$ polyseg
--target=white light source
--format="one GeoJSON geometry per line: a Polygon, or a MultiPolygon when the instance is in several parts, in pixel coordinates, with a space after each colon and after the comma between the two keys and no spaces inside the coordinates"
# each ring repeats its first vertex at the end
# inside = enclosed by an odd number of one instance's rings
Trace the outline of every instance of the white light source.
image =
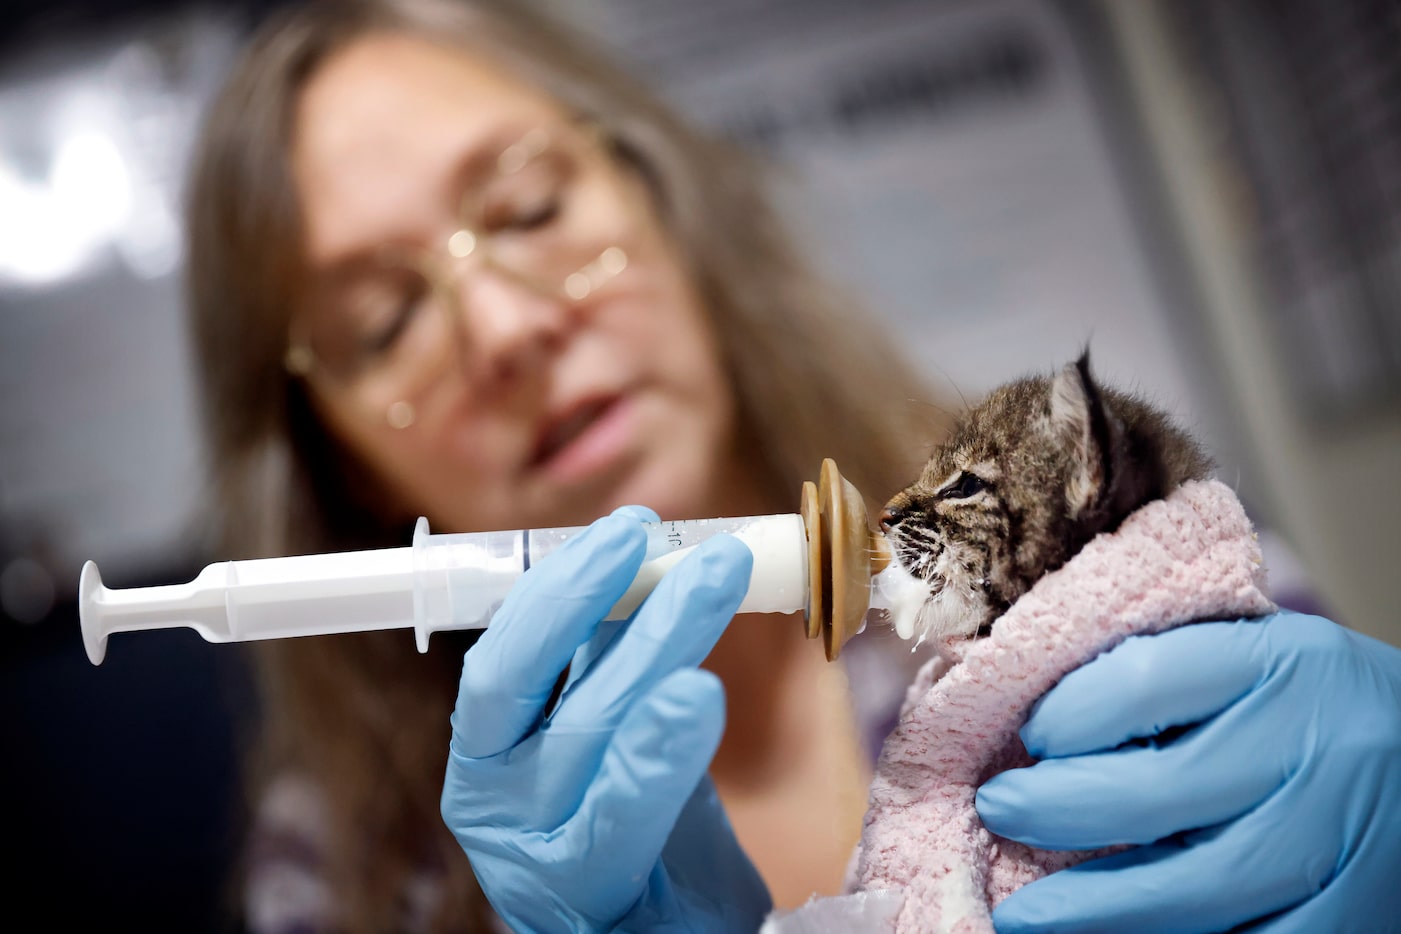
{"type": "Polygon", "coordinates": [[[61,279],[76,270],[83,261],[88,247],[75,248],[75,242],[65,237],[69,222],[55,210],[49,187],[24,182],[0,164],[0,276],[28,285],[40,285],[61,279]]]}
{"type": "Polygon", "coordinates": [[[80,131],[67,138],[58,148],[47,184],[25,181],[0,164],[0,278],[9,278],[26,285],[43,285],[76,273],[121,231],[131,214],[132,192],[129,176],[118,148],[107,136],[91,131],[80,131]]]}
{"type": "Polygon", "coordinates": [[[95,240],[106,240],[122,228],[131,209],[131,184],[121,154],[109,137],[93,131],[79,131],[66,139],[59,147],[50,174],[50,184],[56,207],[84,228],[84,235],[95,240]]]}

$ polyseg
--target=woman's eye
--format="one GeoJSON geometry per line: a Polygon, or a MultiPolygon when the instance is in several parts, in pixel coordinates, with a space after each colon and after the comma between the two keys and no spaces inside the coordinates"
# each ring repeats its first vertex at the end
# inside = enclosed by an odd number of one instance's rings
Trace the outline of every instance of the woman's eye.
{"type": "Polygon", "coordinates": [[[368,331],[362,336],[361,345],[363,352],[368,356],[373,357],[385,354],[398,342],[420,311],[426,302],[427,288],[404,292],[396,298],[386,312],[381,315],[382,324],[368,331]]]}
{"type": "Polygon", "coordinates": [[[560,214],[560,200],[553,195],[548,198],[517,206],[497,229],[507,229],[524,231],[539,228],[553,221],[560,214]]]}
{"type": "Polygon", "coordinates": [[[561,214],[564,208],[569,186],[569,175],[556,167],[536,162],[501,180],[483,195],[481,220],[485,230],[492,232],[529,232],[553,223],[561,214]]]}
{"type": "Polygon", "coordinates": [[[953,484],[939,492],[939,499],[967,499],[989,488],[987,483],[972,473],[964,471],[953,484]]]}

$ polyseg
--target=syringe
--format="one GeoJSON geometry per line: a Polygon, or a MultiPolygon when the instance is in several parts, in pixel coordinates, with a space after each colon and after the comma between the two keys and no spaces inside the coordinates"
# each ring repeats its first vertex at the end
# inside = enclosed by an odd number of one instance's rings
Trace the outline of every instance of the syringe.
{"type": "MultiPolygon", "coordinates": [[[[485,532],[433,534],[421,517],[409,547],[220,562],[206,566],[195,579],[185,584],[123,589],[106,588],[93,561],[83,567],[79,585],[79,609],[85,648],[93,665],[103,661],[108,637],[114,632],[189,627],[213,643],[413,627],[418,649],[425,652],[432,632],[486,627],[519,576],[584,527],[485,532]]],[[[824,462],[819,484],[804,483],[801,513],[716,519],[681,520],[647,524],[648,545],[642,569],[607,618],[625,619],[638,607],[667,571],[703,540],[723,532],[743,540],[755,556],[751,580],[739,612],[780,613],[806,612],[808,636],[823,636],[828,657],[834,659],[847,638],[860,629],[871,600],[870,578],[889,563],[884,538],[866,528],[864,504],[830,459],[824,462]]]]}

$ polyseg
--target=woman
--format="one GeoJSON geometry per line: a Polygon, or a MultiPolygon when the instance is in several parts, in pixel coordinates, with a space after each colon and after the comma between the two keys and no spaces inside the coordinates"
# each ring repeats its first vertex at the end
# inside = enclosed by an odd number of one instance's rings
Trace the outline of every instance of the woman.
{"type": "MultiPolygon", "coordinates": [[[[833,456],[874,506],[912,474],[941,425],[909,368],[802,262],[760,197],[758,173],[735,153],[690,131],[615,72],[519,12],[430,0],[378,0],[302,8],[272,23],[253,44],[216,103],[197,160],[190,214],[190,286],[215,475],[214,500],[228,557],[402,545],[418,515],[442,531],[579,524],[627,504],[645,504],[665,518],[793,511],[800,482],[833,456]]],[[[267,739],[258,762],[258,819],[250,851],[248,913],[255,930],[479,930],[492,922],[464,849],[496,910],[515,927],[632,928],[757,926],[772,899],[778,907],[836,890],[859,829],[879,715],[861,717],[850,702],[898,694],[913,660],[900,649],[848,695],[845,670],[826,664],[792,621],[740,620],[726,626],[748,574],[747,551],[719,538],[696,562],[681,566],[615,643],[597,623],[606,599],[639,557],[635,509],[599,523],[559,560],[542,564],[463,662],[469,639],[438,635],[425,656],[397,632],[268,643],[260,648],[267,739]],[[581,839],[555,832],[561,814],[585,820],[581,839]]],[[[1236,781],[1268,756],[1154,757],[1145,764],[1123,740],[1218,716],[1230,749],[1281,745],[1300,814],[1371,813],[1394,825],[1401,652],[1344,635],[1327,621],[1191,627],[1215,640],[1188,656],[1242,662],[1204,691],[1170,634],[1132,655],[1112,653],[1074,674],[1042,710],[1083,722],[1071,684],[1091,684],[1097,743],[1039,720],[1028,741],[1049,761],[984,785],[985,821],[1005,837],[1068,846],[1055,823],[1030,829],[1037,814],[1067,820],[1080,846],[1102,841],[1094,821],[1148,807],[1160,832],[1142,841],[1206,825],[1184,804],[1233,789],[1234,812],[1209,812],[1249,852],[1324,854],[1325,870],[1280,858],[1211,868],[1212,834],[1173,835],[1173,847],[1143,848],[1097,876],[1063,871],[1024,889],[1007,925],[1115,925],[1139,906],[1151,919],[1164,896],[1223,906],[1215,917],[1237,923],[1294,905],[1302,924],[1346,918],[1346,905],[1387,905],[1398,853],[1355,819],[1250,824],[1238,815],[1275,785],[1236,781]],[[1322,709],[1382,711],[1366,733],[1375,738],[1331,758],[1332,771],[1304,767],[1323,745],[1288,728],[1322,709]],[[1121,706],[1114,692],[1151,686],[1121,706]],[[1362,785],[1313,775],[1369,775],[1362,785]]],[[[1319,730],[1341,736],[1356,718],[1332,712],[1319,730]]],[[[1195,730],[1160,742],[1189,750],[1195,730]]]]}
{"type": "MultiPolygon", "coordinates": [[[[807,271],[762,200],[756,170],[730,150],[694,134],[613,72],[536,24],[442,1],[310,6],[272,25],[250,49],[211,113],[192,191],[190,278],[225,550],[243,556],[405,544],[418,514],[440,531],[581,524],[624,503],[646,503],[667,518],[795,512],[799,487],[828,455],[876,503],[911,474],[939,427],[926,390],[869,327],[846,313],[841,295],[807,271]],[[458,229],[485,239],[487,259],[449,257],[458,229]],[[603,281],[577,300],[565,293],[569,277],[588,267],[603,281]]],[[[477,910],[470,872],[438,815],[446,729],[465,642],[439,636],[424,657],[399,633],[268,644],[260,649],[269,716],[263,830],[255,839],[251,911],[256,918],[292,876],[275,862],[306,849],[284,812],[321,809],[316,863],[346,928],[397,928],[404,892],[434,891],[424,911],[451,929],[477,910]]],[[[846,687],[796,621],[761,620],[732,628],[706,664],[724,680],[731,708],[752,712],[730,726],[711,771],[739,835],[781,905],[835,890],[860,827],[874,730],[859,730],[851,712],[814,722],[803,699],[846,687]],[[803,768],[837,777],[831,784],[799,781],[803,768]]],[[[895,649],[887,691],[908,678],[910,652],[895,649]]]]}

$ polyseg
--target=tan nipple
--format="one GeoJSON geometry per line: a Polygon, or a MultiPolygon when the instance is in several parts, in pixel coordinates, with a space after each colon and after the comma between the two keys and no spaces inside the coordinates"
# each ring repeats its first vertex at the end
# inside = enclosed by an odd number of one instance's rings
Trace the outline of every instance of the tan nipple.
{"type": "Polygon", "coordinates": [[[806,531],[808,549],[809,595],[805,615],[807,637],[822,638],[827,660],[835,661],[846,642],[861,629],[870,603],[871,578],[891,563],[891,550],[883,534],[870,527],[864,501],[858,490],[840,474],[833,459],[823,460],[817,485],[807,480],[802,486],[800,511],[806,531]]]}

